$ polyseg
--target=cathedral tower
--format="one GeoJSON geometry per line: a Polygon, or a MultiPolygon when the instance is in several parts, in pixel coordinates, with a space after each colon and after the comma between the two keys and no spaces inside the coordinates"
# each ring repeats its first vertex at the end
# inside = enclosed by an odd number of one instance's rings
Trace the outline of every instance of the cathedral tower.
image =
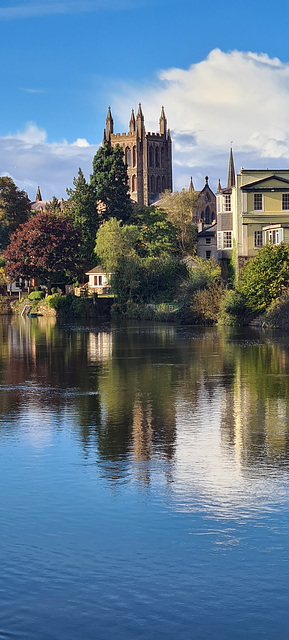
{"type": "Polygon", "coordinates": [[[113,120],[109,106],[104,133],[104,142],[109,141],[113,147],[119,145],[123,150],[128,172],[130,193],[131,199],[138,203],[146,205],[153,204],[166,189],[172,190],[172,145],[170,131],[167,127],[167,120],[165,114],[164,107],[162,107],[159,123],[160,127],[159,133],[146,133],[143,113],[140,103],[136,117],[133,110],[130,119],[128,133],[113,133],[113,120]]]}

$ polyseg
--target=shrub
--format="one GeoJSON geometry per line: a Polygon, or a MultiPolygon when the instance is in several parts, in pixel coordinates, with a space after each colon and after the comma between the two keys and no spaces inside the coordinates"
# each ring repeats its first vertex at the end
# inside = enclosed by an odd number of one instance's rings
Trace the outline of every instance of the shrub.
{"type": "Polygon", "coordinates": [[[196,292],[191,305],[191,311],[194,323],[204,325],[209,325],[217,323],[222,296],[222,285],[218,283],[211,283],[204,289],[196,292]]]}
{"type": "Polygon", "coordinates": [[[288,267],[289,259],[289,246],[282,243],[279,245],[266,244],[259,250],[257,256],[246,265],[242,270],[240,288],[248,304],[254,310],[263,312],[270,307],[271,302],[285,293],[289,286],[289,271],[288,267]]]}
{"type": "Polygon", "coordinates": [[[45,292],[40,290],[35,291],[31,292],[28,297],[30,301],[38,301],[44,298],[45,296],[45,292]]]}
{"type": "Polygon", "coordinates": [[[219,323],[227,325],[238,326],[245,324],[248,318],[252,313],[247,304],[244,296],[241,292],[234,290],[230,291],[225,292],[221,301],[219,323]]]}
{"type": "Polygon", "coordinates": [[[288,330],[289,326],[289,294],[285,293],[283,296],[273,301],[267,313],[264,318],[264,326],[288,330]]]}

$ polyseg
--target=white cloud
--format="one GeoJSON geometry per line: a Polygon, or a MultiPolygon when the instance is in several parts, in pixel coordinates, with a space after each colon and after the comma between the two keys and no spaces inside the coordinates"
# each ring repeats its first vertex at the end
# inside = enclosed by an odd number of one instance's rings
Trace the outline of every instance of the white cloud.
{"type": "Polygon", "coordinates": [[[118,114],[123,122],[127,123],[131,108],[139,97],[142,103],[147,130],[157,131],[161,104],[165,107],[174,142],[175,184],[177,188],[189,183],[189,176],[200,177],[200,187],[206,172],[211,178],[212,187],[216,188],[218,175],[225,179],[230,144],[232,140],[237,170],[241,166],[268,167],[287,167],[289,163],[289,64],[284,64],[277,58],[271,58],[265,53],[232,51],[227,54],[215,48],[206,59],[186,69],[173,68],[161,71],[154,85],[150,87],[122,87],[120,96],[119,85],[116,93],[110,98],[113,108],[113,115],[118,114]]]}
{"type": "Polygon", "coordinates": [[[38,128],[36,124],[29,122],[24,131],[0,139],[0,175],[10,175],[20,189],[24,189],[33,201],[39,184],[43,199],[49,199],[55,194],[58,198],[66,197],[66,188],[72,186],[73,177],[77,175],[80,166],[88,179],[92,169],[92,161],[98,147],[97,145],[91,145],[84,139],[80,138],[70,144],[65,140],[48,144],[46,130],[38,128]]]}
{"type": "MultiPolygon", "coordinates": [[[[233,144],[236,171],[242,166],[246,168],[287,168],[289,164],[289,65],[264,53],[247,53],[236,51],[225,53],[219,50],[213,50],[206,59],[186,69],[175,68],[161,71],[154,84],[150,86],[114,86],[114,95],[107,96],[107,103],[111,102],[116,131],[127,130],[131,109],[141,99],[147,131],[157,131],[161,105],[164,104],[173,140],[174,176],[175,188],[188,187],[191,174],[196,188],[202,188],[207,173],[212,189],[216,189],[219,176],[223,186],[226,181],[229,149],[232,140],[233,144]]],[[[24,130],[15,135],[0,139],[0,174],[7,173],[13,177],[17,185],[28,190],[30,197],[34,199],[38,183],[45,198],[49,198],[54,194],[60,197],[65,196],[65,188],[70,186],[80,166],[88,178],[91,171],[93,157],[97,149],[84,139],[75,137],[75,141],[71,144],[66,141],[48,143],[45,130],[30,122],[24,130]]],[[[100,125],[98,138],[102,138],[102,129],[100,125]]]]}

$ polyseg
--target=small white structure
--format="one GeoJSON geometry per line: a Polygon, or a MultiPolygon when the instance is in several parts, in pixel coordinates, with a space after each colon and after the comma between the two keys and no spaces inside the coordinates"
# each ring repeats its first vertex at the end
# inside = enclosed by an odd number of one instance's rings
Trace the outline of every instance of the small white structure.
{"type": "Polygon", "coordinates": [[[110,292],[110,282],[111,273],[107,274],[104,272],[102,267],[97,266],[85,274],[89,277],[88,286],[88,292],[91,293],[105,294],[110,292]]]}
{"type": "Polygon", "coordinates": [[[30,285],[30,281],[26,279],[19,277],[14,281],[10,283],[8,281],[7,288],[7,292],[11,294],[19,293],[23,292],[27,292],[30,285]]]}

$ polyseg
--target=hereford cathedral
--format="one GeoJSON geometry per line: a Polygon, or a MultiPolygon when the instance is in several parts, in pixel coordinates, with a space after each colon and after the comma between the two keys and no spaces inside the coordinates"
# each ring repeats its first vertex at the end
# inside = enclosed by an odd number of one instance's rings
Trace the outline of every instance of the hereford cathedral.
{"type": "Polygon", "coordinates": [[[136,117],[132,109],[128,133],[114,133],[112,113],[109,106],[104,132],[103,143],[108,142],[113,146],[119,145],[123,150],[128,173],[130,193],[132,200],[142,205],[149,205],[157,201],[160,195],[167,189],[172,190],[172,143],[169,129],[167,129],[167,120],[162,106],[159,124],[159,133],[146,132],[141,105],[140,103],[136,117]]]}

